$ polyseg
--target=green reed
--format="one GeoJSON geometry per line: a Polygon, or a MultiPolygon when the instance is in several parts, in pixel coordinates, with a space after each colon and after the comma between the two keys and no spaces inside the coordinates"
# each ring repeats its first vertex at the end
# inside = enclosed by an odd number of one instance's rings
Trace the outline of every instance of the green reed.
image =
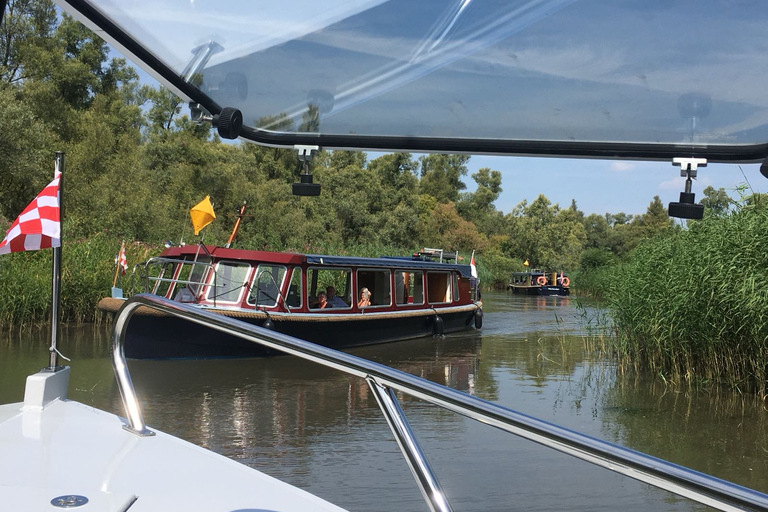
{"type": "Polygon", "coordinates": [[[615,348],[625,367],[647,370],[664,378],[697,383],[725,384],[740,390],[765,390],[768,359],[768,231],[768,210],[741,210],[724,219],[711,219],[696,223],[689,229],[668,237],[646,242],[635,250],[630,260],[612,269],[606,303],[616,330],[615,348]]]}
{"type": "MultiPolygon", "coordinates": [[[[115,257],[120,248],[120,241],[104,235],[97,235],[86,240],[65,242],[62,249],[61,294],[60,303],[61,321],[78,323],[99,321],[101,317],[96,310],[96,305],[100,299],[110,293],[115,267],[115,257]]],[[[24,326],[44,326],[50,321],[52,285],[52,249],[32,251],[0,256],[0,330],[8,330],[24,326]]],[[[128,262],[132,265],[147,258],[150,253],[158,251],[148,246],[131,244],[126,247],[128,262]]]]}

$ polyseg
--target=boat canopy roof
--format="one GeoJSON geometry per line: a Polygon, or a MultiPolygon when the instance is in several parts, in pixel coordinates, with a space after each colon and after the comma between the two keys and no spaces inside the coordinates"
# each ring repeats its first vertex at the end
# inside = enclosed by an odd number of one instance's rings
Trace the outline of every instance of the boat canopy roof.
{"type": "Polygon", "coordinates": [[[306,255],[306,261],[311,264],[338,266],[367,267],[372,268],[399,269],[407,270],[456,271],[460,272],[463,277],[471,277],[471,266],[460,264],[419,260],[406,257],[387,257],[373,258],[342,256],[310,255],[306,255]]]}
{"type": "Polygon", "coordinates": [[[331,149],[367,149],[646,159],[705,158],[711,161],[759,161],[768,156],[768,29],[768,2],[757,0],[485,0],[236,0],[225,2],[213,0],[55,0],[184,99],[215,116],[228,106],[243,112],[242,138],[273,146],[311,145],[331,149]]]}
{"type": "Polygon", "coordinates": [[[453,263],[426,261],[409,257],[381,257],[377,258],[323,255],[248,250],[227,248],[207,245],[187,245],[178,247],[171,247],[162,252],[161,257],[174,258],[183,258],[187,260],[197,259],[203,261],[210,257],[214,263],[218,261],[226,260],[237,261],[254,265],[262,264],[299,265],[303,263],[318,265],[362,268],[396,269],[407,270],[458,271],[465,277],[471,277],[471,266],[453,263]]]}

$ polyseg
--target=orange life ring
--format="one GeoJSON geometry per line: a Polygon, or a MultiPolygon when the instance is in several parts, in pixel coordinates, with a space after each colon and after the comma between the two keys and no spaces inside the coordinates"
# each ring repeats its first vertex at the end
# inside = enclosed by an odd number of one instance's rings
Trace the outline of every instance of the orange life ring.
{"type": "Polygon", "coordinates": [[[540,286],[544,286],[547,282],[547,281],[546,277],[542,276],[539,276],[536,281],[540,286]]]}
{"type": "Polygon", "coordinates": [[[562,280],[562,284],[564,287],[568,287],[570,285],[570,281],[568,277],[563,277],[562,280]]]}

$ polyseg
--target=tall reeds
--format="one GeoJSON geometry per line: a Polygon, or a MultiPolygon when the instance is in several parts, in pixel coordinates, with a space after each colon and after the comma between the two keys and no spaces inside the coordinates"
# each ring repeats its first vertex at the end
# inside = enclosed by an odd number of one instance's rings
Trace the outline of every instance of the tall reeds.
{"type": "MultiPolygon", "coordinates": [[[[86,240],[65,242],[62,250],[61,321],[80,323],[96,321],[100,319],[96,309],[96,303],[110,291],[114,274],[115,257],[120,247],[120,241],[105,235],[97,235],[86,240]]],[[[0,256],[0,331],[31,325],[43,326],[49,322],[51,307],[52,250],[40,250],[0,256]]],[[[147,258],[150,252],[157,251],[142,245],[131,245],[126,248],[129,264],[136,263],[147,258]]]]}
{"type": "Polygon", "coordinates": [[[722,219],[711,219],[696,223],[690,229],[671,236],[646,242],[636,249],[628,262],[613,268],[606,302],[616,330],[615,347],[625,366],[646,369],[664,377],[690,382],[725,384],[741,390],[765,390],[768,355],[768,210],[744,209],[722,219]]]}

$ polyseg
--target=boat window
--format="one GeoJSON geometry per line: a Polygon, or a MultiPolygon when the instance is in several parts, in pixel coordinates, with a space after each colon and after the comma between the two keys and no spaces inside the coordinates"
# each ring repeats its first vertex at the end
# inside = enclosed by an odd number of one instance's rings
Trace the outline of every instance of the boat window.
{"type": "Polygon", "coordinates": [[[455,272],[453,275],[453,301],[455,302],[459,300],[459,275],[455,272]]]}
{"type": "Polygon", "coordinates": [[[302,276],[301,268],[297,267],[292,269],[292,273],[286,299],[287,306],[292,309],[301,308],[303,303],[302,298],[301,274],[302,276]]]}
{"type": "Polygon", "coordinates": [[[351,269],[346,269],[328,268],[310,267],[308,271],[308,289],[310,308],[315,309],[320,309],[320,299],[319,295],[321,292],[326,295],[327,301],[325,308],[350,308],[351,300],[351,269]],[[330,288],[333,288],[333,297],[328,297],[326,292],[331,291],[330,288]]]}
{"type": "Polygon", "coordinates": [[[395,278],[395,290],[396,303],[399,305],[408,305],[412,304],[417,305],[424,303],[423,288],[423,272],[419,271],[396,271],[395,278]]]}
{"type": "MultiPolygon", "coordinates": [[[[175,276],[168,284],[172,287],[169,293],[175,300],[183,302],[194,302],[200,295],[210,264],[210,259],[206,258],[202,258],[195,261],[191,260],[183,261],[175,276]]],[[[171,277],[170,273],[167,277],[171,277]]]]}
{"type": "Polygon", "coordinates": [[[390,270],[358,270],[357,275],[357,300],[360,301],[360,292],[363,288],[367,288],[370,293],[370,306],[389,306],[392,304],[390,270]]]}
{"type": "Polygon", "coordinates": [[[451,286],[450,273],[446,272],[427,272],[427,287],[428,301],[430,304],[443,303],[449,303],[451,300],[451,286]]]}
{"type": "Polygon", "coordinates": [[[260,264],[257,268],[256,274],[251,287],[251,291],[248,298],[248,303],[253,305],[271,307],[277,305],[280,298],[280,291],[282,288],[282,283],[287,271],[285,266],[260,264]]]}
{"type": "Polygon", "coordinates": [[[170,262],[160,265],[147,265],[148,280],[154,281],[153,294],[166,297],[171,285],[173,275],[175,271],[176,265],[170,262]]]}
{"type": "Polygon", "coordinates": [[[216,271],[214,277],[213,286],[209,288],[207,299],[218,302],[230,302],[234,303],[239,302],[242,294],[242,290],[246,287],[246,279],[250,273],[251,265],[232,262],[221,262],[216,265],[216,271]]]}

